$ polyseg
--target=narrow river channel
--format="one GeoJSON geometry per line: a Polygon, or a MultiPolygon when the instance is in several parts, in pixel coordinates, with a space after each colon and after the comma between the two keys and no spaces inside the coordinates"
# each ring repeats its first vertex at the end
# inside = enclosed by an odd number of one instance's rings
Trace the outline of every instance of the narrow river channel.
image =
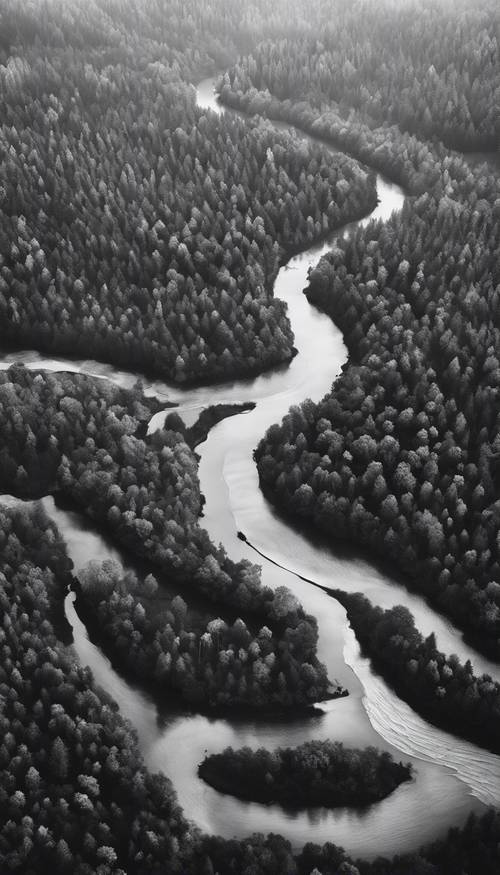
{"type": "MultiPolygon", "coordinates": [[[[307,841],[334,841],[353,854],[368,857],[411,850],[444,833],[449,826],[462,824],[471,810],[479,810],[486,804],[500,805],[500,758],[431,726],[408,707],[371,671],[368,661],[362,657],[343,608],[317,585],[364,592],[374,603],[385,607],[404,603],[414,614],[418,628],[426,635],[433,631],[441,650],[471,660],[477,672],[486,671],[500,680],[500,666],[491,663],[465,644],[459,631],[396,580],[369,562],[318,546],[286,525],[260,493],[252,451],[268,427],[307,397],[318,400],[328,391],[348,356],[341,334],[328,317],[310,306],[302,292],[307,283],[307,273],[340,233],[350,233],[357,223],[333,234],[330,240],[291,259],[279,272],[273,293],[286,302],[299,353],[289,365],[249,380],[187,390],[142,379],[148,395],[179,403],[179,411],[190,424],[204,406],[225,401],[256,401],[256,409],[220,422],[199,449],[201,487],[206,499],[203,523],[214,542],[222,542],[233,560],[244,557],[262,565],[262,580],[271,587],[287,585],[319,622],[319,656],[327,665],[329,676],[349,688],[349,697],[325,704],[323,713],[283,723],[252,720],[211,719],[165,708],[160,718],[152,701],[120,677],[88,636],[74,609],[72,593],[66,598],[66,616],[73,627],[75,648],[82,662],[91,666],[97,680],[117,701],[123,714],[135,725],[148,767],[165,772],[172,779],[185,814],[202,829],[228,837],[242,837],[254,831],[282,833],[297,849],[307,841]],[[341,740],[350,745],[375,745],[415,764],[415,778],[383,801],[364,810],[342,809],[331,811],[320,808],[290,814],[279,807],[247,803],[217,793],[198,779],[196,770],[206,751],[217,752],[226,747],[295,745],[312,738],[341,740]],[[248,544],[237,538],[238,529],[247,535],[248,544]]],[[[64,536],[77,573],[90,559],[116,558],[125,565],[129,560],[78,513],[58,509],[51,497],[42,501],[64,536]]],[[[130,387],[141,374],[130,374],[98,362],[47,359],[37,353],[23,352],[2,356],[1,369],[15,361],[52,370],[84,372],[130,387]]],[[[373,218],[387,219],[404,202],[404,192],[378,175],[377,182],[379,205],[363,223],[373,218]]],[[[223,113],[214,95],[214,79],[208,79],[195,89],[198,107],[223,113]]],[[[152,418],[149,431],[163,425],[164,412],[152,418]]]]}

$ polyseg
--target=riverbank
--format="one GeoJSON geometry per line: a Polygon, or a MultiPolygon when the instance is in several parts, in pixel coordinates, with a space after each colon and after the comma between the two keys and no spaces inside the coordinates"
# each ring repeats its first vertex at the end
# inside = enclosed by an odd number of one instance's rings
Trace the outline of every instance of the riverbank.
{"type": "MultiPolygon", "coordinates": [[[[348,356],[341,335],[329,318],[311,308],[303,294],[308,271],[335,240],[335,234],[322,247],[314,246],[282,267],[276,280],[274,294],[287,302],[299,352],[289,365],[256,378],[209,388],[185,390],[153,382],[144,391],[176,401],[187,407],[223,402],[256,401],[255,409],[244,414],[244,429],[238,415],[217,424],[199,447],[201,492],[205,493],[204,524],[215,543],[223,542],[232,559],[255,559],[253,551],[235,536],[239,529],[266,555],[292,570],[286,571],[263,561],[263,581],[273,589],[286,584],[319,620],[319,651],[331,674],[350,690],[351,696],[334,701],[323,713],[285,725],[247,720],[210,719],[196,714],[186,719],[164,712],[158,725],[155,705],[115,673],[102,653],[89,642],[85,628],[72,609],[72,595],[66,601],[67,615],[74,629],[75,646],[83,663],[91,665],[98,682],[112,694],[124,714],[138,727],[141,746],[150,769],[167,772],[177,789],[179,801],[195,822],[211,834],[244,837],[252,831],[282,833],[297,849],[307,842],[323,843],[332,840],[365,859],[415,849],[445,833],[449,826],[464,824],[471,810],[482,810],[483,804],[498,804],[500,779],[497,757],[449,737],[416,716],[370,669],[360,653],[343,608],[325,593],[305,582],[339,580],[359,590],[359,582],[373,591],[376,604],[397,598],[405,592],[368,563],[342,559],[313,547],[278,520],[260,492],[251,453],[267,427],[307,397],[319,399],[327,392],[348,356]],[[228,746],[290,747],[323,735],[360,747],[372,744],[412,760],[417,778],[360,816],[341,808],[333,815],[325,810],[300,812],[291,819],[277,806],[266,806],[229,799],[202,785],[195,771],[206,749],[216,752],[228,746]]],[[[74,529],[64,533],[80,563],[107,553],[95,534],[74,529]]],[[[404,194],[378,176],[377,187],[380,202],[372,217],[384,219],[403,205],[404,194]]],[[[436,626],[440,637],[456,640],[452,631],[417,598],[415,604],[419,627],[436,626]]],[[[134,383],[134,376],[94,362],[74,364],[113,381],[134,383]]],[[[458,637],[455,651],[473,655],[458,637]]],[[[56,370],[66,363],[49,359],[47,366],[56,370]]]]}

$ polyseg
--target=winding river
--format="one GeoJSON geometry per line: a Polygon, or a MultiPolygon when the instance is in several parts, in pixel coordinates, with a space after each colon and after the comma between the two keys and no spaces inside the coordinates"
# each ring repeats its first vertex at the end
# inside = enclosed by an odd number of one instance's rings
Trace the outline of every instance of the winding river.
{"type": "MultiPolygon", "coordinates": [[[[326,663],[329,675],[348,687],[351,696],[327,703],[321,714],[284,723],[249,720],[214,719],[176,711],[159,715],[152,700],[118,676],[109,661],[91,641],[74,608],[72,592],[66,598],[66,612],[74,633],[74,647],[81,661],[92,666],[96,680],[116,699],[122,712],[136,727],[145,760],[151,769],[164,771],[172,780],[187,815],[202,829],[228,837],[242,837],[254,831],[282,833],[297,849],[307,841],[333,841],[355,855],[369,857],[412,850],[464,821],[469,813],[489,804],[500,805],[500,758],[431,726],[392,692],[361,655],[343,608],[320,587],[333,585],[352,592],[361,591],[382,608],[404,603],[412,612],[422,633],[434,632],[440,649],[471,660],[477,672],[485,671],[500,680],[500,666],[490,662],[465,644],[459,631],[398,581],[368,562],[315,545],[286,525],[260,493],[252,452],[266,428],[307,397],[319,400],[330,388],[348,355],[341,334],[328,317],[310,306],[302,292],[307,282],[307,273],[339,233],[350,234],[350,225],[324,243],[293,258],[280,271],[273,291],[286,302],[299,353],[290,364],[250,380],[186,390],[157,381],[144,384],[147,395],[179,403],[179,411],[190,425],[204,406],[225,401],[256,401],[255,409],[220,422],[200,447],[200,482],[206,498],[203,523],[214,542],[222,542],[232,559],[247,558],[262,565],[262,581],[272,587],[287,585],[319,622],[319,657],[326,663]],[[217,752],[226,746],[295,745],[312,738],[339,739],[350,745],[374,744],[414,763],[416,777],[380,803],[363,810],[345,809],[330,811],[320,808],[290,814],[279,807],[247,803],[218,793],[199,780],[195,771],[205,752],[217,752]],[[247,534],[247,544],[236,537],[238,529],[247,534]]],[[[128,560],[80,514],[58,508],[51,497],[42,501],[64,536],[77,573],[90,559],[114,558],[126,565],[128,560]]],[[[56,371],[85,372],[131,388],[138,376],[92,361],[47,359],[32,351],[2,356],[1,369],[15,361],[56,371]]],[[[400,188],[377,176],[379,204],[369,217],[385,219],[402,206],[404,195],[400,188]]],[[[219,113],[224,111],[215,98],[213,78],[200,83],[195,93],[199,107],[219,113]]],[[[163,424],[164,412],[152,417],[149,432],[163,424]]]]}

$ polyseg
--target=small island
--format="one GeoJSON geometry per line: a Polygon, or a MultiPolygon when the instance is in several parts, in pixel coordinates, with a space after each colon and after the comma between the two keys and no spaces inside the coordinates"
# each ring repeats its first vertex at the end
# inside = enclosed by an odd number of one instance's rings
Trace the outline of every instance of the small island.
{"type": "Polygon", "coordinates": [[[271,751],[261,748],[255,751],[246,746],[238,750],[228,747],[222,753],[209,755],[198,767],[199,776],[218,791],[256,802],[277,803],[290,808],[303,808],[311,806],[339,807],[344,806],[366,806],[385,798],[402,783],[412,779],[412,764],[396,763],[388,752],[381,752],[373,747],[358,749],[345,748],[342,742],[327,741],[309,741],[295,748],[281,748],[271,751]]]}

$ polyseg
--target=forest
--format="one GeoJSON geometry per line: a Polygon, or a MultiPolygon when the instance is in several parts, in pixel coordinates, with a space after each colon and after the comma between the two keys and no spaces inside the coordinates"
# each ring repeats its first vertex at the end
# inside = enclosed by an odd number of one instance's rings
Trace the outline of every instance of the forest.
{"type": "Polygon", "coordinates": [[[309,844],[294,858],[289,843],[278,836],[253,836],[241,843],[203,835],[185,820],[170,782],[163,775],[151,775],[144,767],[135,735],[105,693],[94,685],[90,670],[79,666],[73,654],[54,631],[61,622],[61,607],[72,568],[57,530],[40,507],[30,512],[1,508],[0,607],[0,691],[2,735],[0,750],[0,859],[7,872],[37,875],[40,871],[69,872],[79,875],[164,874],[166,864],[171,875],[252,875],[257,872],[272,875],[310,875],[319,864],[324,875],[455,875],[457,858],[473,872],[495,875],[499,865],[500,818],[492,812],[479,819],[471,818],[463,831],[453,830],[447,839],[418,854],[392,861],[353,864],[342,849],[328,843],[322,847],[309,844]]]}
{"type": "Polygon", "coordinates": [[[218,790],[246,799],[267,802],[277,802],[289,808],[300,808],[312,806],[338,807],[343,806],[366,806],[385,798],[403,782],[412,779],[412,765],[395,762],[390,754],[370,747],[359,750],[345,748],[341,742],[311,741],[294,748],[281,748],[271,751],[261,747],[255,751],[249,748],[234,750],[230,747],[221,753],[208,755],[197,770],[201,778],[218,790]]]}
{"type": "Polygon", "coordinates": [[[2,617],[0,678],[2,743],[0,747],[0,856],[3,872],[29,874],[37,872],[115,873],[119,871],[162,872],[166,861],[173,873],[183,871],[178,847],[189,839],[189,829],[177,805],[171,784],[163,775],[150,775],[142,764],[135,735],[119,715],[111,699],[95,687],[89,669],[79,666],[74,657],[55,635],[53,623],[60,613],[69,571],[64,545],[50,520],[39,509],[34,515],[0,508],[2,540],[0,579],[0,608],[2,617]]]}
{"type": "Polygon", "coordinates": [[[262,484],[283,505],[330,534],[363,543],[397,563],[432,600],[470,634],[479,648],[498,657],[500,624],[496,458],[499,430],[496,407],[499,380],[498,351],[499,177],[480,177],[445,159],[437,164],[449,194],[437,191],[416,198],[400,218],[359,231],[351,241],[341,241],[311,272],[308,299],[325,309],[343,330],[351,360],[329,395],[317,405],[307,402],[289,414],[279,428],[271,428],[257,453],[262,484]],[[484,181],[481,201],[477,200],[477,185],[484,181]]]}
{"type": "MultiPolygon", "coordinates": [[[[177,691],[187,703],[198,708],[287,708],[312,705],[320,699],[346,692],[329,687],[325,669],[316,661],[314,631],[304,620],[298,627],[274,628],[246,622],[239,616],[232,622],[215,615],[212,605],[202,606],[188,597],[187,603],[180,595],[169,597],[151,573],[142,581],[130,572],[125,574],[119,565],[91,563],[79,576],[77,605],[89,628],[96,630],[105,650],[126,673],[158,691],[163,697],[167,689],[177,691]]],[[[288,593],[278,593],[285,605],[288,593]]],[[[176,589],[173,581],[169,588],[176,589]]]]}
{"type": "Polygon", "coordinates": [[[397,859],[354,864],[342,849],[328,843],[322,847],[309,844],[294,858],[289,843],[278,836],[253,836],[241,843],[203,835],[185,820],[170,782],[163,775],[151,775],[144,767],[135,736],[110,699],[94,685],[90,671],[82,667],[53,630],[61,620],[60,610],[71,568],[57,530],[40,508],[30,512],[1,508],[0,521],[3,534],[0,575],[1,656],[0,675],[2,742],[0,749],[0,857],[7,872],[37,875],[40,871],[69,872],[80,875],[164,874],[166,864],[171,875],[252,875],[257,872],[272,875],[309,875],[316,869],[326,875],[455,875],[457,859],[472,872],[493,875],[498,871],[500,827],[499,817],[492,812],[479,819],[472,817],[462,831],[452,831],[447,839],[418,854],[397,859]]]}
{"type": "MultiPolygon", "coordinates": [[[[494,659],[500,659],[500,413],[500,180],[500,76],[498,4],[493,0],[355,0],[250,0],[240,5],[224,0],[47,0],[36,5],[0,0],[0,342],[3,352],[25,348],[56,356],[92,358],[184,386],[247,378],[300,361],[286,305],[272,293],[278,271],[292,255],[330,237],[332,230],[368,214],[377,204],[376,172],[406,189],[402,213],[338,239],[310,272],[306,297],[341,329],[350,357],[330,391],[320,402],[306,399],[266,433],[255,453],[261,489],[285,516],[330,545],[342,539],[369,550],[464,631],[470,643],[494,659]],[[224,115],[198,108],[193,83],[217,74],[224,115]]],[[[231,839],[205,834],[190,822],[168,777],[147,770],[135,731],[77,656],[63,604],[70,588],[91,638],[130,681],[187,710],[265,718],[271,708],[282,721],[344,691],[329,681],[321,652],[342,630],[321,628],[288,588],[263,586],[258,565],[232,560],[203,527],[196,447],[221,418],[254,408],[253,402],[208,407],[191,428],[173,411],[150,437],[146,426],[161,405],[145,395],[141,381],[129,392],[106,380],[15,366],[0,375],[0,491],[26,500],[49,495],[86,516],[121,549],[127,564],[91,561],[76,577],[62,537],[41,506],[0,506],[0,865],[1,873],[105,875],[499,875],[500,816],[490,809],[414,853],[360,861],[332,842],[297,847],[275,833],[231,839]]],[[[331,594],[342,603],[371,666],[426,720],[498,752],[499,684],[422,636],[405,608],[383,610],[333,580],[331,594]]],[[[259,801],[358,808],[414,786],[412,768],[373,748],[359,750],[330,741],[315,741],[292,748],[223,750],[200,763],[200,774],[220,790],[259,801]]]]}
{"type": "Polygon", "coordinates": [[[201,504],[196,458],[179,433],[161,429],[145,440],[134,437],[139,424],[148,416],[147,402],[139,386],[131,393],[103,381],[80,375],[54,375],[17,365],[0,374],[0,488],[30,498],[53,492],[70,501],[103,527],[133,555],[147,559],[160,578],[160,587],[153,576],[123,575],[120,568],[91,566],[82,580],[83,605],[116,659],[143,681],[155,679],[161,687],[174,686],[191,702],[212,705],[308,705],[331,694],[325,668],[316,657],[317,623],[284,586],[273,591],[260,583],[259,569],[247,562],[232,563],[221,546],[216,547],[198,523],[201,504]],[[180,593],[196,608],[198,592],[204,597],[202,622],[187,615],[187,606],[180,593]],[[236,614],[229,624],[214,611],[236,614]],[[240,614],[252,620],[250,632],[240,614]]]}
{"type": "Polygon", "coordinates": [[[425,143],[388,125],[372,129],[358,119],[348,126],[334,110],[320,115],[283,103],[281,115],[302,118],[302,124],[341,144],[356,143],[355,154],[373,162],[391,177],[404,182],[409,192],[402,212],[385,223],[372,223],[347,239],[341,239],[311,272],[306,293],[310,302],[325,310],[342,330],[349,350],[349,363],[327,396],[317,405],[307,400],[267,433],[256,453],[262,487],[284,510],[310,522],[328,535],[364,544],[397,564],[426,596],[465,630],[478,648],[497,658],[500,653],[500,580],[496,458],[500,437],[496,406],[500,376],[498,360],[499,339],[500,179],[484,165],[476,168],[438,143],[425,143]]]}
{"type": "Polygon", "coordinates": [[[335,14],[319,34],[313,33],[265,41],[225,73],[222,88],[254,97],[254,92],[267,92],[281,101],[305,102],[315,111],[327,104],[337,104],[344,118],[357,112],[371,127],[385,122],[396,123],[400,129],[426,139],[438,138],[451,148],[465,150],[498,149],[500,121],[497,109],[500,101],[500,56],[496,31],[498,11],[494,0],[473,4],[464,0],[435,3],[425,2],[400,3],[387,1],[381,4],[367,2],[337,6],[335,14]],[[397,52],[391,39],[397,32],[397,52]]]}
{"type": "MultiPolygon", "coordinates": [[[[4,342],[65,354],[81,354],[149,372],[182,383],[255,373],[292,358],[293,337],[284,305],[272,296],[272,284],[282,257],[325,235],[328,230],[366,213],[376,202],[374,179],[353,160],[339,153],[333,162],[325,150],[262,122],[247,124],[236,118],[203,112],[195,107],[193,88],[171,66],[158,60],[161,43],[142,40],[133,63],[111,34],[99,34],[99,47],[89,46],[88,57],[69,59],[67,47],[51,46],[50,62],[20,48],[0,70],[8,98],[0,129],[0,337],[4,342]]],[[[22,34],[28,23],[14,22],[22,34]]]]}

